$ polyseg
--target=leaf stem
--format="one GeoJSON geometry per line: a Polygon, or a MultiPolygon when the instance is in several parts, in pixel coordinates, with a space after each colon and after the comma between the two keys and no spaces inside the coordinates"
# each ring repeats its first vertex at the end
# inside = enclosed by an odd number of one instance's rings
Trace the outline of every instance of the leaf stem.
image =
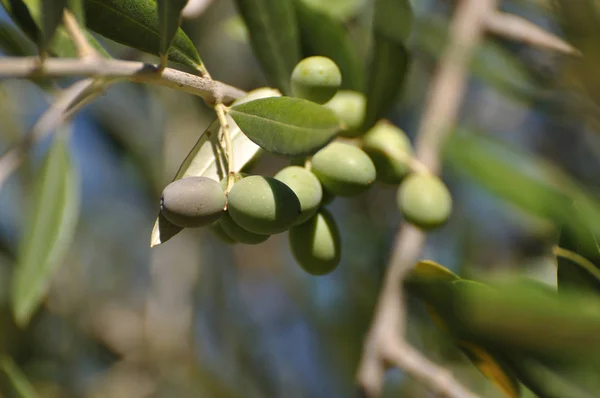
{"type": "Polygon", "coordinates": [[[232,143],[230,134],[229,129],[229,125],[226,114],[227,112],[227,107],[221,103],[217,103],[215,106],[215,109],[221,128],[220,127],[221,134],[224,140],[226,157],[227,161],[227,186],[225,191],[227,195],[233,186],[234,180],[234,156],[232,143]]]}
{"type": "Polygon", "coordinates": [[[69,10],[65,9],[63,15],[63,20],[65,27],[75,46],[76,46],[79,58],[84,59],[91,59],[98,58],[99,56],[98,52],[91,46],[84,33],[73,14],[69,10]]]}

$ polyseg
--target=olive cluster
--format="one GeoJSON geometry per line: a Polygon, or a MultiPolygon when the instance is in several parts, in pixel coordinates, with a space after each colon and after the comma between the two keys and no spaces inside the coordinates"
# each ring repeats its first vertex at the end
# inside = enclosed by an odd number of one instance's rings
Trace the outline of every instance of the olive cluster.
{"type": "Polygon", "coordinates": [[[447,188],[440,179],[430,173],[420,172],[414,173],[411,168],[412,150],[410,142],[404,132],[387,121],[381,121],[363,135],[361,129],[365,112],[366,100],[360,92],[338,90],[341,82],[341,74],[336,64],[328,58],[316,56],[304,59],[295,68],[292,75],[292,90],[295,96],[323,104],[338,114],[342,129],[341,136],[349,138],[348,142],[333,141],[307,159],[295,160],[272,177],[236,173],[230,191],[226,195],[227,177],[219,182],[206,177],[189,177],[174,181],[165,188],[161,200],[161,210],[165,218],[172,223],[185,228],[207,226],[218,236],[228,243],[259,244],[273,235],[289,230],[289,246],[294,257],[304,270],[315,275],[327,274],[336,268],[340,260],[340,236],[338,227],[330,212],[325,207],[335,196],[348,197],[364,193],[376,180],[389,184],[398,184],[398,204],[407,221],[426,229],[437,227],[446,221],[451,211],[452,200],[447,188]]]}

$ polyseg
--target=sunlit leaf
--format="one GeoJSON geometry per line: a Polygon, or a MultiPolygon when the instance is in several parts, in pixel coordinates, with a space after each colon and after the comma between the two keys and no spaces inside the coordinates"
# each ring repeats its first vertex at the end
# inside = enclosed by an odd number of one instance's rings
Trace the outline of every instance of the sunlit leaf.
{"type": "Polygon", "coordinates": [[[180,26],[181,14],[182,9],[184,8],[188,1],[189,0],[157,0],[157,8],[158,10],[160,42],[159,53],[161,57],[167,55],[170,46],[180,26]]]}
{"type": "Polygon", "coordinates": [[[262,99],[231,107],[230,114],[244,133],[253,141],[267,151],[284,156],[298,156],[312,154],[326,145],[334,138],[339,130],[339,121],[334,112],[313,102],[298,98],[283,97],[262,99]]]}
{"type": "Polygon", "coordinates": [[[6,374],[12,386],[20,398],[38,398],[40,397],[33,386],[22,371],[17,365],[11,357],[5,356],[0,360],[0,365],[2,369],[6,374]]]}
{"type": "Polygon", "coordinates": [[[69,10],[74,16],[81,27],[85,27],[85,11],[84,0],[67,0],[67,6],[69,10]]]}
{"type": "Polygon", "coordinates": [[[408,0],[377,0],[375,4],[375,11],[373,23],[373,40],[370,63],[368,71],[366,88],[367,106],[363,130],[369,129],[392,108],[403,86],[410,59],[409,53],[406,44],[412,28],[413,14],[408,0]]]}
{"type": "MultiPolygon", "coordinates": [[[[160,24],[158,18],[157,3],[153,0],[85,0],[86,21],[89,28],[99,34],[124,45],[129,46],[148,53],[156,55],[160,55],[160,24]]],[[[183,64],[198,70],[202,69],[202,62],[198,53],[191,40],[182,30],[178,29],[172,41],[168,54],[170,60],[183,64]]]]}
{"type": "Polygon", "coordinates": [[[318,0],[302,0],[302,1],[321,12],[327,13],[332,17],[343,20],[351,18],[359,13],[366,2],[366,0],[330,0],[326,1],[318,0]]]}
{"type": "Polygon", "coordinates": [[[364,75],[361,62],[355,47],[344,24],[339,20],[307,0],[294,0],[305,56],[318,55],[329,57],[337,64],[342,73],[342,88],[358,91],[362,90],[364,75]]]}
{"type": "Polygon", "coordinates": [[[43,51],[48,47],[56,31],[57,27],[61,24],[63,16],[63,12],[67,4],[67,0],[41,0],[42,8],[42,34],[40,46],[43,51]]]}
{"type": "Polygon", "coordinates": [[[262,68],[270,84],[277,88],[284,94],[290,95],[290,79],[293,69],[300,59],[300,42],[296,18],[294,11],[293,0],[235,0],[236,5],[248,29],[252,49],[262,68]]]}
{"type": "Polygon", "coordinates": [[[68,148],[68,141],[61,135],[57,135],[45,159],[43,167],[37,176],[29,220],[20,244],[18,259],[12,282],[12,303],[15,319],[19,325],[25,326],[37,309],[45,295],[55,272],[62,262],[74,236],[79,208],[78,180],[72,164],[68,148]]]}
{"type": "MultiPolygon", "coordinates": [[[[174,179],[175,180],[190,176],[204,176],[219,181],[226,175],[227,164],[219,138],[219,124],[216,119],[203,134],[182,163],[174,179]]],[[[228,120],[230,124],[230,134],[232,142],[234,157],[234,166],[232,171],[239,172],[259,154],[261,148],[244,135],[232,118],[228,116],[228,120]]],[[[159,214],[152,231],[151,238],[151,247],[164,243],[183,229],[172,224],[159,214]]],[[[262,88],[249,93],[246,97],[237,100],[234,104],[240,104],[257,99],[277,96],[281,95],[276,89],[262,88]]]]}

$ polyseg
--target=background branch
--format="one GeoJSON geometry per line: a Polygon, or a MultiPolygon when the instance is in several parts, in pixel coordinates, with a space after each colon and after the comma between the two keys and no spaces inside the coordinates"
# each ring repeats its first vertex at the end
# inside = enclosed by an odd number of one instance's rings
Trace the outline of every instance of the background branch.
{"type": "MultiPolygon", "coordinates": [[[[410,224],[405,223],[398,232],[390,261],[371,328],[366,338],[361,362],[358,371],[358,380],[368,396],[373,397],[380,395],[386,365],[397,366],[410,376],[423,382],[433,390],[447,397],[476,397],[454,379],[448,371],[434,364],[405,342],[405,314],[402,284],[403,278],[416,263],[425,242],[425,233],[410,224]]],[[[473,51],[483,36],[489,15],[495,11],[496,0],[464,0],[458,4],[450,29],[450,41],[441,59],[439,67],[432,83],[416,142],[416,158],[436,174],[440,169],[440,152],[445,139],[451,131],[457,116],[468,76],[468,69],[473,51]]]]}

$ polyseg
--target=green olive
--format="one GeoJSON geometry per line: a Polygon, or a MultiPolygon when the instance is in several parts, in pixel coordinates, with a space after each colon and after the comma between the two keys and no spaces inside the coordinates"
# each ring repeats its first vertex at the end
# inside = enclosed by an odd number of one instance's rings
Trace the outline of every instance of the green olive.
{"type": "Polygon", "coordinates": [[[221,224],[221,219],[222,221],[224,217],[229,217],[226,213],[224,216],[220,218],[217,222],[213,223],[209,228],[213,235],[223,242],[229,244],[233,244],[238,243],[238,241],[231,237],[223,228],[221,224]]]}
{"type": "Polygon", "coordinates": [[[350,196],[358,194],[366,190],[376,178],[376,170],[372,161],[366,153],[360,149],[352,145],[338,142],[333,142],[316,153],[312,159],[312,166],[311,170],[319,179],[325,189],[338,196],[350,196]]]}
{"type": "Polygon", "coordinates": [[[340,70],[334,61],[326,57],[320,56],[311,56],[300,61],[295,67],[291,76],[291,85],[294,96],[312,101],[321,104],[323,104],[330,100],[336,93],[341,84],[342,79],[340,70]]]}
{"type": "Polygon", "coordinates": [[[366,98],[362,93],[346,90],[339,90],[331,100],[324,105],[326,107],[334,111],[340,120],[341,124],[341,128],[340,135],[346,137],[356,137],[362,134],[361,127],[364,120],[366,108],[366,98]]]}
{"type": "Polygon", "coordinates": [[[289,242],[291,251],[298,264],[307,272],[314,275],[323,275],[331,272],[338,266],[340,259],[340,237],[339,230],[331,214],[326,209],[322,209],[306,222],[300,225],[293,227],[289,232],[289,242]]]}
{"type": "Polygon", "coordinates": [[[399,184],[410,171],[409,162],[412,152],[411,142],[403,131],[387,121],[381,121],[365,134],[363,138],[363,150],[370,156],[374,163],[377,171],[377,179],[382,182],[390,184],[399,184]]]}
{"type": "Polygon", "coordinates": [[[177,226],[188,228],[198,227],[211,224],[223,215],[227,199],[223,190],[218,182],[206,177],[187,177],[175,181],[169,184],[163,191],[161,198],[161,210],[166,219],[177,226]]]}
{"type": "Polygon", "coordinates": [[[452,210],[452,198],[450,193],[446,186],[437,176],[423,173],[409,175],[402,183],[399,188],[397,197],[398,205],[406,220],[414,225],[426,230],[432,229],[443,225],[448,219],[452,210]]]}
{"type": "Polygon", "coordinates": [[[301,211],[295,224],[300,224],[306,221],[315,214],[319,207],[322,199],[323,194],[321,184],[316,176],[305,168],[297,166],[288,166],[277,173],[274,178],[281,181],[291,188],[298,198],[300,203],[301,211]]]}
{"type": "Polygon", "coordinates": [[[249,176],[241,180],[234,185],[229,194],[228,207],[229,214],[235,223],[247,230],[254,233],[267,235],[280,233],[289,229],[296,221],[301,211],[299,199],[293,191],[284,183],[271,177],[255,176],[249,176]]]}
{"type": "Polygon", "coordinates": [[[246,230],[235,223],[229,214],[227,212],[217,223],[213,224],[220,227],[227,237],[236,242],[252,245],[261,243],[265,241],[269,238],[269,235],[260,234],[256,234],[246,230]]]}

